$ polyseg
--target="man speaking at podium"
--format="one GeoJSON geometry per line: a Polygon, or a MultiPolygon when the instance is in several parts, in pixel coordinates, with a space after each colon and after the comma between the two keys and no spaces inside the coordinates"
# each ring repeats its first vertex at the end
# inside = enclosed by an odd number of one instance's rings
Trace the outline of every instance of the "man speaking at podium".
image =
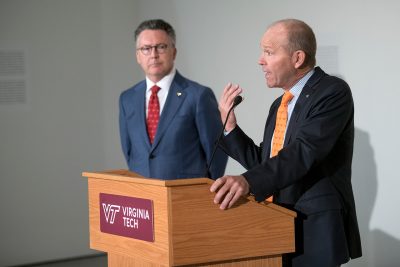
{"type": "MultiPolygon", "coordinates": [[[[230,208],[242,196],[252,192],[258,202],[272,196],[274,202],[297,212],[295,235],[297,252],[283,256],[283,266],[302,267],[336,267],[346,262],[351,258],[361,257],[361,247],[351,180],[351,172],[354,132],[354,111],[352,95],[347,83],[336,77],[328,75],[320,67],[315,67],[316,41],[312,29],[302,21],[291,19],[276,22],[267,29],[261,40],[262,53],[259,62],[265,75],[267,85],[271,88],[277,87],[284,89],[284,94],[273,102],[266,123],[263,142],[259,147],[237,125],[234,113],[230,113],[229,120],[225,128],[226,135],[221,141],[222,148],[233,158],[240,162],[248,171],[238,176],[225,176],[216,180],[211,187],[211,191],[216,193],[214,200],[223,209],[230,208]]],[[[241,86],[229,84],[224,90],[220,102],[221,116],[224,120],[235,99],[242,91],[241,86]]]]}
{"type": "MultiPolygon", "coordinates": [[[[143,21],[135,31],[136,51],[136,58],[147,78],[121,94],[119,102],[120,113],[119,117],[120,135],[123,152],[130,170],[146,177],[165,179],[204,177],[208,168],[207,164],[211,158],[214,144],[222,127],[218,105],[214,94],[211,89],[183,77],[174,67],[174,61],[177,53],[175,32],[171,25],[161,19],[143,21]]],[[[223,176],[227,161],[227,156],[221,151],[217,151],[208,175],[214,179],[223,176]]]]}

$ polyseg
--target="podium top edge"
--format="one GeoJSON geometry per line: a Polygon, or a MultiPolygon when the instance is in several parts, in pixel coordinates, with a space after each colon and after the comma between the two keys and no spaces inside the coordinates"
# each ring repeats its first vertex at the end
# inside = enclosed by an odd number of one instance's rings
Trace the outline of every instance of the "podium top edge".
{"type": "MultiPolygon", "coordinates": [[[[97,172],[82,172],[82,176],[90,179],[94,179],[114,181],[128,183],[141,184],[154,186],[167,187],[189,186],[192,185],[211,185],[214,181],[208,178],[191,178],[168,180],[164,180],[144,177],[134,172],[123,169],[118,170],[109,170],[97,172]]],[[[253,196],[248,196],[244,198],[248,199],[247,200],[277,211],[293,217],[297,216],[296,212],[287,209],[276,204],[264,201],[265,202],[257,202],[253,196]]]]}
{"type": "Polygon", "coordinates": [[[110,170],[98,172],[83,172],[82,175],[83,177],[99,179],[111,180],[132,183],[136,183],[166,187],[181,186],[187,185],[212,184],[213,180],[206,178],[188,178],[182,179],[166,180],[151,178],[147,178],[140,175],[134,172],[127,170],[122,169],[120,170],[110,170]]]}

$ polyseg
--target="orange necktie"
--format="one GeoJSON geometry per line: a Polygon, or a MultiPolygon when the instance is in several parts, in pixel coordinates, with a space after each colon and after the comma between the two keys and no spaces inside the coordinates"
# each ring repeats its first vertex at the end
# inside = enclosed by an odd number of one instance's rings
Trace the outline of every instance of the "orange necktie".
{"type": "MultiPolygon", "coordinates": [[[[288,116],[288,104],[290,101],[294,96],[288,91],[286,91],[283,96],[282,99],[281,103],[278,109],[273,139],[272,146],[271,157],[273,157],[277,155],[279,151],[283,148],[284,141],[286,129],[288,116]]],[[[272,196],[266,199],[271,202],[272,202],[273,198],[272,196]]]]}
{"type": "Polygon", "coordinates": [[[150,97],[149,104],[148,103],[147,129],[149,137],[150,143],[152,144],[154,140],[156,133],[160,115],[160,108],[159,101],[157,93],[161,88],[156,85],[154,85],[151,89],[152,93],[150,97]]]}

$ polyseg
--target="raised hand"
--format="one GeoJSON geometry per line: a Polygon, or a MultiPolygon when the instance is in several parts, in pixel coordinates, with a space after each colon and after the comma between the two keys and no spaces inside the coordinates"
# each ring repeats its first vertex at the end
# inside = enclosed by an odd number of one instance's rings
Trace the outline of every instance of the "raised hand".
{"type": "MultiPolygon", "coordinates": [[[[221,115],[221,119],[224,123],[229,111],[233,104],[234,98],[241,93],[242,93],[243,89],[238,85],[234,85],[230,82],[224,89],[219,102],[219,108],[221,115]]],[[[229,132],[235,128],[237,123],[236,120],[236,115],[235,117],[234,111],[232,111],[229,116],[229,118],[226,124],[225,129],[225,130],[229,132]]]]}

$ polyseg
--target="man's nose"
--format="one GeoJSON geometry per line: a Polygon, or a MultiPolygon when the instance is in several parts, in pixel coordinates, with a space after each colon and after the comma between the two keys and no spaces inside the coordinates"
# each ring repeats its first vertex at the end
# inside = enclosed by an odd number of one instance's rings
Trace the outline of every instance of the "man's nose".
{"type": "Polygon", "coordinates": [[[154,46],[151,48],[150,55],[154,57],[154,56],[158,56],[159,54],[158,49],[157,51],[157,47],[154,46]]]}
{"type": "Polygon", "coordinates": [[[265,65],[266,63],[265,59],[264,59],[263,55],[260,55],[259,59],[258,60],[258,64],[261,65],[265,65]]]}

